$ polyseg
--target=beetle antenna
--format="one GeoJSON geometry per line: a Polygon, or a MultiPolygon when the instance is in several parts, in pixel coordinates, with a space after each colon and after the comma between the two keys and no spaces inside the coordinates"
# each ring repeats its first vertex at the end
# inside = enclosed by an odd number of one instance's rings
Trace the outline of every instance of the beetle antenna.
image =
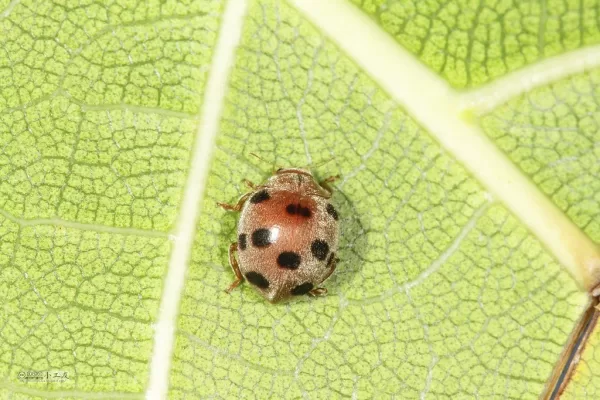
{"type": "Polygon", "coordinates": [[[250,152],[249,154],[255,157],[261,161],[265,163],[270,164],[272,168],[272,174],[275,174],[278,169],[278,167],[274,166],[274,165],[258,155],[256,153],[250,152]]]}
{"type": "Polygon", "coordinates": [[[269,162],[255,153],[251,152],[249,154],[255,157],[261,161],[266,163],[270,163],[269,162]]]}
{"type": "Polygon", "coordinates": [[[317,163],[312,166],[313,168],[317,168],[322,166],[334,160],[335,158],[335,156],[333,156],[329,158],[321,161],[317,163]]]}

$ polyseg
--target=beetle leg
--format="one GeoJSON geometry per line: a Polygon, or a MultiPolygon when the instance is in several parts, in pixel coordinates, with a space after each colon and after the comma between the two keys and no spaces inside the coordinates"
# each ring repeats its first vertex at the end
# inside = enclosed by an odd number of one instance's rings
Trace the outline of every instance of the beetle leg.
{"type": "MultiPolygon", "coordinates": [[[[318,287],[310,291],[308,294],[314,297],[316,297],[325,296],[328,292],[327,288],[322,287],[318,287]]],[[[324,278],[322,282],[329,278],[334,271],[335,271],[337,262],[339,261],[339,258],[334,258],[331,263],[330,268],[328,275],[324,278]]]]}
{"type": "Polygon", "coordinates": [[[243,179],[242,182],[249,188],[253,190],[256,190],[256,185],[254,183],[247,179],[243,179]]]}
{"type": "Polygon", "coordinates": [[[236,276],[236,280],[224,291],[229,294],[230,292],[242,283],[243,279],[242,273],[241,273],[237,259],[235,257],[235,253],[238,249],[238,244],[238,242],[231,243],[229,250],[229,259],[230,265],[232,269],[236,276]]]}
{"type": "Polygon", "coordinates": [[[223,203],[217,202],[217,205],[224,209],[224,210],[231,211],[240,211],[244,205],[248,198],[252,193],[247,193],[240,197],[240,198],[236,204],[234,205],[223,203]]]}
{"type": "Polygon", "coordinates": [[[322,181],[321,180],[321,184],[327,183],[331,183],[341,178],[340,177],[339,175],[333,175],[328,177],[322,181]]]}
{"type": "Polygon", "coordinates": [[[328,274],[323,280],[322,282],[329,278],[332,275],[336,268],[337,262],[339,262],[339,258],[335,258],[331,261],[331,265],[329,266],[330,270],[328,274]]]}
{"type": "Polygon", "coordinates": [[[339,179],[341,177],[338,175],[334,175],[336,176],[331,176],[325,179],[319,183],[321,187],[322,187],[327,191],[328,191],[330,195],[333,193],[333,189],[329,184],[339,179]]]}

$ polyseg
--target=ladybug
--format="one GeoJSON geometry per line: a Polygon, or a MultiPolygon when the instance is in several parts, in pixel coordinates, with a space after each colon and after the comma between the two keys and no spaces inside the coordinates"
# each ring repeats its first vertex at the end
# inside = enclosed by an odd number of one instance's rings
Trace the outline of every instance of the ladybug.
{"type": "Polygon", "coordinates": [[[246,280],[265,298],[272,304],[302,295],[321,296],[326,295],[328,289],[318,286],[333,273],[336,267],[339,233],[339,213],[331,202],[332,190],[329,184],[339,178],[334,175],[318,183],[309,170],[302,168],[279,168],[263,185],[256,185],[244,179],[245,184],[251,188],[250,192],[243,195],[235,205],[216,203],[227,211],[241,211],[237,232],[237,241],[231,244],[229,250],[229,261],[236,278],[225,292],[229,293],[246,280]]]}

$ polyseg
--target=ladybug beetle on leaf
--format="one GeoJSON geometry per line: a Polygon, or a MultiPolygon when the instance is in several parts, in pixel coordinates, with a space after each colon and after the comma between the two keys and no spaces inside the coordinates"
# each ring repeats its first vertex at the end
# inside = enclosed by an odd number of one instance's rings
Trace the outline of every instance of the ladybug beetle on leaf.
{"type": "Polygon", "coordinates": [[[231,211],[241,211],[237,229],[238,241],[231,244],[229,250],[229,260],[236,279],[225,292],[231,292],[245,279],[264,297],[273,304],[301,295],[324,296],[328,289],[318,286],[334,272],[336,265],[339,234],[338,220],[340,215],[331,203],[332,189],[329,184],[337,179],[336,175],[318,183],[309,170],[302,168],[280,168],[263,185],[255,185],[247,180],[243,181],[251,188],[251,192],[244,194],[235,205],[216,203],[224,209],[231,211]]]}

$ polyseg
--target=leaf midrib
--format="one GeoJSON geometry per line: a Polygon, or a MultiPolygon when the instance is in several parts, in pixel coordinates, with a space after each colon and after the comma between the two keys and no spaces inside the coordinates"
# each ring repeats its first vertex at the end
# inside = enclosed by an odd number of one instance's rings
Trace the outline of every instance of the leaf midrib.
{"type": "Polygon", "coordinates": [[[171,254],[157,322],[155,326],[154,344],[150,368],[150,377],[146,396],[149,400],[166,398],[169,373],[175,338],[175,324],[184,285],[184,281],[196,231],[196,224],[206,185],[225,97],[227,90],[229,75],[234,63],[235,51],[241,37],[243,22],[247,7],[246,0],[227,1],[222,15],[219,33],[212,61],[202,105],[201,118],[191,156],[191,163],[175,233],[176,237],[171,254]]]}

